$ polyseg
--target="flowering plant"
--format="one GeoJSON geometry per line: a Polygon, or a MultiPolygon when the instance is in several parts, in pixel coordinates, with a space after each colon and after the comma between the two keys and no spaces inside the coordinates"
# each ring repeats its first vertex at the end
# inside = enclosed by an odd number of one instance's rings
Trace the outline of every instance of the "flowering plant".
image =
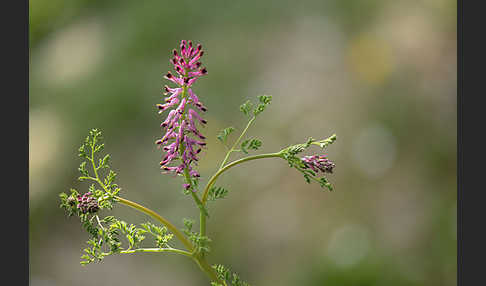
{"type": "Polygon", "coordinates": [[[101,260],[108,255],[147,252],[173,253],[185,256],[193,260],[208,277],[212,286],[249,285],[221,264],[210,265],[207,261],[211,240],[206,233],[206,227],[209,214],[207,202],[224,198],[228,193],[228,189],[214,186],[219,176],[233,167],[248,161],[266,158],[279,158],[285,160],[293,168],[302,173],[307,183],[315,181],[322,187],[332,191],[332,186],[324,175],[333,172],[335,164],[324,155],[306,156],[300,159],[297,155],[313,145],[323,149],[336,140],[336,134],[322,140],[309,139],[304,143],[289,146],[275,153],[260,154],[247,156],[251,150],[258,150],[262,143],[259,139],[246,139],[245,135],[252,124],[271,102],[272,97],[267,95],[258,96],[257,104],[248,101],[240,106],[241,112],[249,118],[246,126],[231,147],[227,146],[229,135],[236,130],[232,127],[224,128],[216,138],[229,149],[217,171],[209,180],[203,189],[199,186],[200,175],[196,168],[201,150],[206,147],[205,137],[199,130],[197,126],[207,124],[200,113],[208,111],[193,90],[193,86],[198,79],[207,74],[206,68],[202,67],[200,60],[204,53],[200,44],[194,46],[192,42],[183,40],[180,45],[180,51],[173,50],[172,62],[176,74],[168,72],[164,77],[175,85],[174,87],[165,86],[165,103],[157,105],[160,114],[171,109],[162,123],[163,135],[155,142],[164,152],[160,163],[163,173],[171,173],[183,179],[182,188],[184,194],[191,195],[200,212],[199,223],[199,231],[193,231],[194,220],[183,219],[184,228],[179,228],[158,213],[143,206],[120,196],[121,189],[114,181],[117,175],[109,166],[110,155],[101,155],[104,145],[101,132],[95,128],[91,130],[79,150],[79,156],[84,159],[79,168],[81,175],[78,180],[91,182],[87,193],[81,194],[76,189],[71,189],[70,194],[60,193],[61,207],[65,209],[69,216],[77,215],[90,236],[81,261],[82,265],[101,260]],[[139,226],[127,223],[112,216],[100,216],[103,211],[112,209],[116,204],[126,205],[151,217],[157,224],[151,222],[143,223],[139,226]],[[243,153],[245,157],[229,162],[231,153],[243,153]],[[147,236],[153,237],[154,245],[147,247],[142,245],[147,236]],[[174,247],[174,237],[181,243],[181,247],[174,247]]]}

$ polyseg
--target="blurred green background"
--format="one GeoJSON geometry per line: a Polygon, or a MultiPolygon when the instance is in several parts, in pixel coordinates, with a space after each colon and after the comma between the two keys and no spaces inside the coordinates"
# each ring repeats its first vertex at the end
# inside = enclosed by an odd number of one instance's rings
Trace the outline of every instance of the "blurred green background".
{"type": "MultiPolygon", "coordinates": [[[[58,193],[75,188],[85,193],[88,184],[77,182],[79,160],[77,150],[90,128],[99,128],[104,132],[106,149],[112,156],[112,163],[124,196],[159,212],[181,227],[183,217],[199,218],[192,199],[182,194],[179,180],[159,173],[160,152],[153,142],[161,136],[160,124],[164,116],[157,113],[155,104],[162,102],[162,86],[168,82],[161,78],[169,68],[170,51],[184,38],[202,43],[206,53],[202,61],[210,73],[196,83],[195,90],[209,110],[205,116],[209,123],[203,132],[209,139],[199,167],[204,185],[224,157],[224,149],[216,139],[217,132],[228,125],[241,130],[247,122],[238,109],[241,103],[260,94],[273,94],[273,102],[248,133],[263,140],[262,152],[273,152],[292,144],[304,142],[309,137],[324,138],[336,132],[338,140],[326,150],[337,166],[330,178],[336,192],[325,192],[316,184],[307,185],[299,172],[288,167],[284,161],[275,159],[253,161],[225,173],[217,184],[230,189],[229,198],[212,204],[207,233],[213,240],[210,262],[228,265],[253,285],[338,285],[342,286],[427,285],[456,285],[456,0],[403,1],[367,0],[235,1],[150,1],[30,0],[30,162],[29,166],[30,224],[30,285],[208,285],[205,275],[188,258],[171,255],[147,254],[109,256],[100,264],[80,266],[80,256],[88,237],[76,218],[68,219],[59,207],[58,193]]],[[[147,221],[147,217],[120,205],[112,213],[131,223],[147,221]]]]}

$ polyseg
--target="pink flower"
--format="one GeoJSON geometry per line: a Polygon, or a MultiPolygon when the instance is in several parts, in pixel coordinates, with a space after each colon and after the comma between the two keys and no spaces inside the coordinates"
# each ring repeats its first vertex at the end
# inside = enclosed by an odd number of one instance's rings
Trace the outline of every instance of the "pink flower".
{"type": "MultiPolygon", "coordinates": [[[[201,148],[207,144],[203,141],[205,138],[199,131],[196,123],[201,124],[208,123],[192,108],[187,105],[193,105],[199,110],[204,112],[207,110],[193,91],[191,87],[200,77],[207,74],[206,68],[202,67],[200,60],[204,53],[200,44],[195,47],[191,41],[182,40],[179,51],[175,49],[172,51],[173,57],[170,61],[173,64],[176,74],[169,72],[163,77],[178,86],[173,88],[164,85],[165,104],[157,104],[160,113],[174,107],[168,114],[166,119],[162,122],[161,126],[165,131],[165,135],[155,143],[162,147],[162,150],[166,153],[160,164],[163,170],[177,174],[183,174],[186,170],[191,177],[200,177],[199,173],[193,169],[193,165],[199,160],[197,156],[201,151],[201,148]],[[190,137],[190,134],[197,137],[197,139],[190,137]]],[[[190,188],[189,184],[182,185],[186,190],[190,188]]]]}

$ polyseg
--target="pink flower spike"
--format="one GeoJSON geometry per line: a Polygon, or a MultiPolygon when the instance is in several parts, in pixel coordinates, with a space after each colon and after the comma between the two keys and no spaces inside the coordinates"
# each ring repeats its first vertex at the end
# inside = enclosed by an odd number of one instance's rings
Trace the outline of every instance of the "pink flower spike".
{"type": "Polygon", "coordinates": [[[180,50],[172,50],[173,57],[170,61],[174,67],[175,73],[168,72],[164,77],[178,86],[172,88],[166,85],[164,88],[166,97],[164,100],[166,104],[157,104],[160,113],[170,108],[174,108],[169,113],[161,125],[166,131],[164,136],[156,142],[165,153],[161,162],[161,168],[166,171],[177,174],[181,174],[186,171],[193,177],[199,177],[199,173],[192,168],[197,164],[198,159],[198,155],[206,144],[204,141],[205,137],[198,130],[194,120],[198,120],[202,125],[207,123],[195,110],[195,108],[186,108],[187,104],[195,106],[202,111],[206,111],[205,107],[190,87],[195,83],[198,78],[207,73],[206,69],[201,67],[200,58],[204,53],[200,44],[195,45],[190,41],[182,40],[180,44],[180,50]],[[181,98],[184,90],[188,91],[181,98]]]}

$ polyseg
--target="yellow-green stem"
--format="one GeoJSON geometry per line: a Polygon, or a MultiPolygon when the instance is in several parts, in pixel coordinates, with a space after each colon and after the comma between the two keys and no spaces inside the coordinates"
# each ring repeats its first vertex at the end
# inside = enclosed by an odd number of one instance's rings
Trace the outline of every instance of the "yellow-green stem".
{"type": "Polygon", "coordinates": [[[223,161],[220,166],[220,168],[221,170],[226,163],[229,158],[230,154],[234,151],[236,146],[238,145],[240,141],[246,133],[248,129],[253,122],[256,118],[255,115],[253,118],[251,118],[239,137],[235,142],[231,148],[227,153],[223,161]]]}
{"type": "Polygon", "coordinates": [[[223,173],[229,169],[239,164],[249,161],[258,159],[267,158],[281,157],[281,153],[279,152],[277,153],[272,153],[256,155],[243,158],[232,162],[222,168],[211,177],[205,188],[203,193],[202,200],[203,205],[206,203],[209,190],[214,184],[218,177],[223,173]]]}
{"type": "Polygon", "coordinates": [[[189,252],[193,252],[193,246],[180,231],[173,224],[163,217],[155,212],[143,206],[131,201],[118,196],[114,197],[121,203],[131,207],[144,213],[152,217],[164,225],[182,242],[189,252]]]}
{"type": "Polygon", "coordinates": [[[215,271],[207,262],[204,257],[199,257],[201,258],[195,258],[196,263],[197,263],[201,270],[202,270],[207,274],[211,281],[216,282],[218,283],[226,286],[227,285],[226,282],[219,279],[218,279],[217,275],[215,271]]]}
{"type": "MultiPolygon", "coordinates": [[[[164,218],[155,212],[147,208],[129,200],[116,196],[115,198],[121,203],[131,207],[144,213],[152,217],[164,225],[185,245],[189,252],[183,251],[182,250],[176,251],[174,249],[170,250],[172,252],[182,254],[190,257],[197,263],[201,270],[207,274],[211,281],[217,282],[221,284],[226,285],[224,281],[219,280],[215,272],[207,262],[204,257],[200,256],[194,254],[194,249],[192,245],[178,229],[174,225],[164,218]]],[[[131,250],[125,253],[139,252],[158,252],[152,249],[147,249],[143,250],[131,250]]],[[[157,251],[162,252],[164,251],[157,251]]]]}
{"type": "Polygon", "coordinates": [[[189,252],[183,250],[170,248],[138,248],[140,249],[124,250],[119,252],[123,254],[128,254],[140,252],[144,252],[155,253],[166,252],[179,254],[187,256],[192,258],[192,254],[189,252]]]}

